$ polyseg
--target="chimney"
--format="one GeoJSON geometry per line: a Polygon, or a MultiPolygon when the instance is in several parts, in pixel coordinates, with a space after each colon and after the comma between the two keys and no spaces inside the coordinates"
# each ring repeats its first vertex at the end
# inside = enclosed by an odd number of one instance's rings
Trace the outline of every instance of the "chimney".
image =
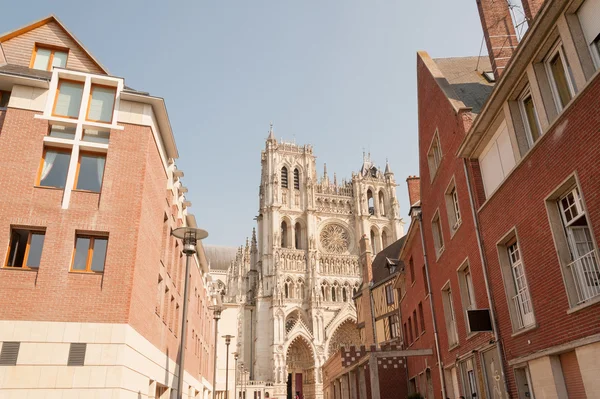
{"type": "Polygon", "coordinates": [[[499,79],[510,60],[518,44],[513,23],[507,1],[503,0],[477,0],[477,4],[482,24],[484,34],[493,72],[497,80],[499,79]]]}
{"type": "Polygon", "coordinates": [[[416,176],[410,176],[405,180],[407,181],[410,206],[414,205],[416,202],[420,201],[420,177],[416,176]]]}
{"type": "Polygon", "coordinates": [[[546,0],[522,0],[522,4],[524,13],[530,26],[531,22],[535,18],[539,11],[542,7],[545,1],[546,0]]]}

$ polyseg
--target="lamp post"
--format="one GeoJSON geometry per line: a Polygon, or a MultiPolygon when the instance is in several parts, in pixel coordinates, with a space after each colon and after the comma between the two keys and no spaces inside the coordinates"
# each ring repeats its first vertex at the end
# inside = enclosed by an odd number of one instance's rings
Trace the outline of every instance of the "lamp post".
{"type": "Polygon", "coordinates": [[[240,397],[241,399],[245,399],[244,386],[244,375],[245,371],[244,363],[240,361],[241,382],[240,380],[240,397]]]}
{"type": "Polygon", "coordinates": [[[213,317],[215,321],[214,334],[214,363],[213,367],[214,371],[213,378],[213,399],[215,399],[216,395],[216,386],[217,364],[217,352],[218,330],[218,322],[220,318],[223,307],[218,305],[213,305],[208,308],[213,312],[213,317]]]}
{"type": "Polygon", "coordinates": [[[190,258],[197,253],[196,247],[197,241],[206,238],[209,234],[204,230],[191,227],[181,227],[174,230],[171,234],[177,238],[182,239],[183,243],[183,247],[182,251],[186,256],[186,261],[184,283],[183,310],[181,329],[181,338],[179,344],[179,368],[177,388],[177,399],[182,399],[183,395],[184,364],[185,356],[185,344],[187,336],[187,322],[189,279],[189,270],[190,258]]]}
{"type": "Polygon", "coordinates": [[[232,399],[237,399],[237,366],[238,356],[238,352],[234,352],[231,354],[233,354],[235,362],[234,373],[234,398],[232,399]]]}
{"type": "Polygon", "coordinates": [[[228,371],[229,351],[229,346],[231,342],[231,339],[235,337],[232,335],[227,334],[222,337],[225,339],[226,347],[226,371],[225,392],[225,399],[228,399],[228,371]]]}

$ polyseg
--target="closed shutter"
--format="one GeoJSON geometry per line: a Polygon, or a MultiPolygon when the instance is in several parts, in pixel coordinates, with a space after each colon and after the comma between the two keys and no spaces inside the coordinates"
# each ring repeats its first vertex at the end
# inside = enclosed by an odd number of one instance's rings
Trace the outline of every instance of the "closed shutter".
{"type": "Polygon", "coordinates": [[[514,154],[507,127],[504,121],[500,128],[500,133],[497,139],[497,143],[504,176],[505,178],[515,166],[515,159],[514,154]]]}
{"type": "Polygon", "coordinates": [[[586,0],[581,6],[577,12],[578,17],[583,31],[584,36],[588,45],[592,43],[600,33],[600,0],[586,0]]]}
{"type": "Polygon", "coordinates": [[[17,360],[20,346],[20,342],[3,342],[1,351],[0,352],[0,365],[12,366],[16,365],[17,360]]]}
{"type": "Polygon", "coordinates": [[[483,180],[486,196],[489,197],[502,182],[507,175],[514,167],[516,163],[514,154],[507,126],[504,120],[488,145],[479,158],[479,162],[483,180]]]}
{"type": "Polygon", "coordinates": [[[68,366],[82,366],[84,365],[86,349],[87,343],[71,343],[69,352],[68,361],[68,366]]]}

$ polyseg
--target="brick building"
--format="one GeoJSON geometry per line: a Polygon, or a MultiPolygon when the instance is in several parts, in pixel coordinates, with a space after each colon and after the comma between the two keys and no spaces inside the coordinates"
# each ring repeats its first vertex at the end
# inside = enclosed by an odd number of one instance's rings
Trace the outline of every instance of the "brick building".
{"type": "MultiPolygon", "coordinates": [[[[176,385],[185,263],[180,242],[169,234],[179,226],[195,226],[181,179],[183,173],[173,164],[178,153],[163,99],[127,87],[123,78],[112,76],[55,17],[51,16],[0,37],[0,226],[0,297],[5,299],[0,311],[0,394],[3,398],[52,397],[171,398],[176,385]]],[[[183,397],[207,399],[212,386],[213,320],[208,308],[212,301],[207,274],[207,263],[200,245],[190,267],[190,289],[183,397]]]]}
{"type": "Polygon", "coordinates": [[[413,220],[400,256],[407,266],[395,284],[400,290],[404,340],[408,348],[434,348],[433,356],[408,359],[409,388],[428,397],[482,397],[591,398],[599,396],[600,320],[600,264],[597,251],[598,212],[598,133],[600,125],[598,70],[600,66],[600,0],[522,1],[530,29],[518,43],[507,2],[483,0],[477,2],[491,61],[472,57],[433,60],[424,52],[419,53],[417,63],[419,115],[420,197],[415,197],[415,179],[409,179],[413,220]],[[489,310],[488,326],[476,333],[466,314],[472,309],[489,310]]]}

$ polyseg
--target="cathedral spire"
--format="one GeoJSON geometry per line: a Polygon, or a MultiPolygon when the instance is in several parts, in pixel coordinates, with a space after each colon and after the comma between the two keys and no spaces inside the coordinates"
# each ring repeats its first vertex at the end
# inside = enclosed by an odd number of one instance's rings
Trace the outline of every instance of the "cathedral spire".
{"type": "Polygon", "coordinates": [[[256,230],[254,227],[252,232],[251,247],[251,251],[256,252],[257,250],[257,245],[256,230]]]}
{"type": "Polygon", "coordinates": [[[386,159],[386,165],[384,174],[387,175],[392,174],[389,164],[389,162],[387,158],[386,159]]]}
{"type": "Polygon", "coordinates": [[[273,122],[270,122],[269,130],[269,134],[267,140],[268,141],[274,141],[276,140],[274,134],[273,126],[273,122]]]}

